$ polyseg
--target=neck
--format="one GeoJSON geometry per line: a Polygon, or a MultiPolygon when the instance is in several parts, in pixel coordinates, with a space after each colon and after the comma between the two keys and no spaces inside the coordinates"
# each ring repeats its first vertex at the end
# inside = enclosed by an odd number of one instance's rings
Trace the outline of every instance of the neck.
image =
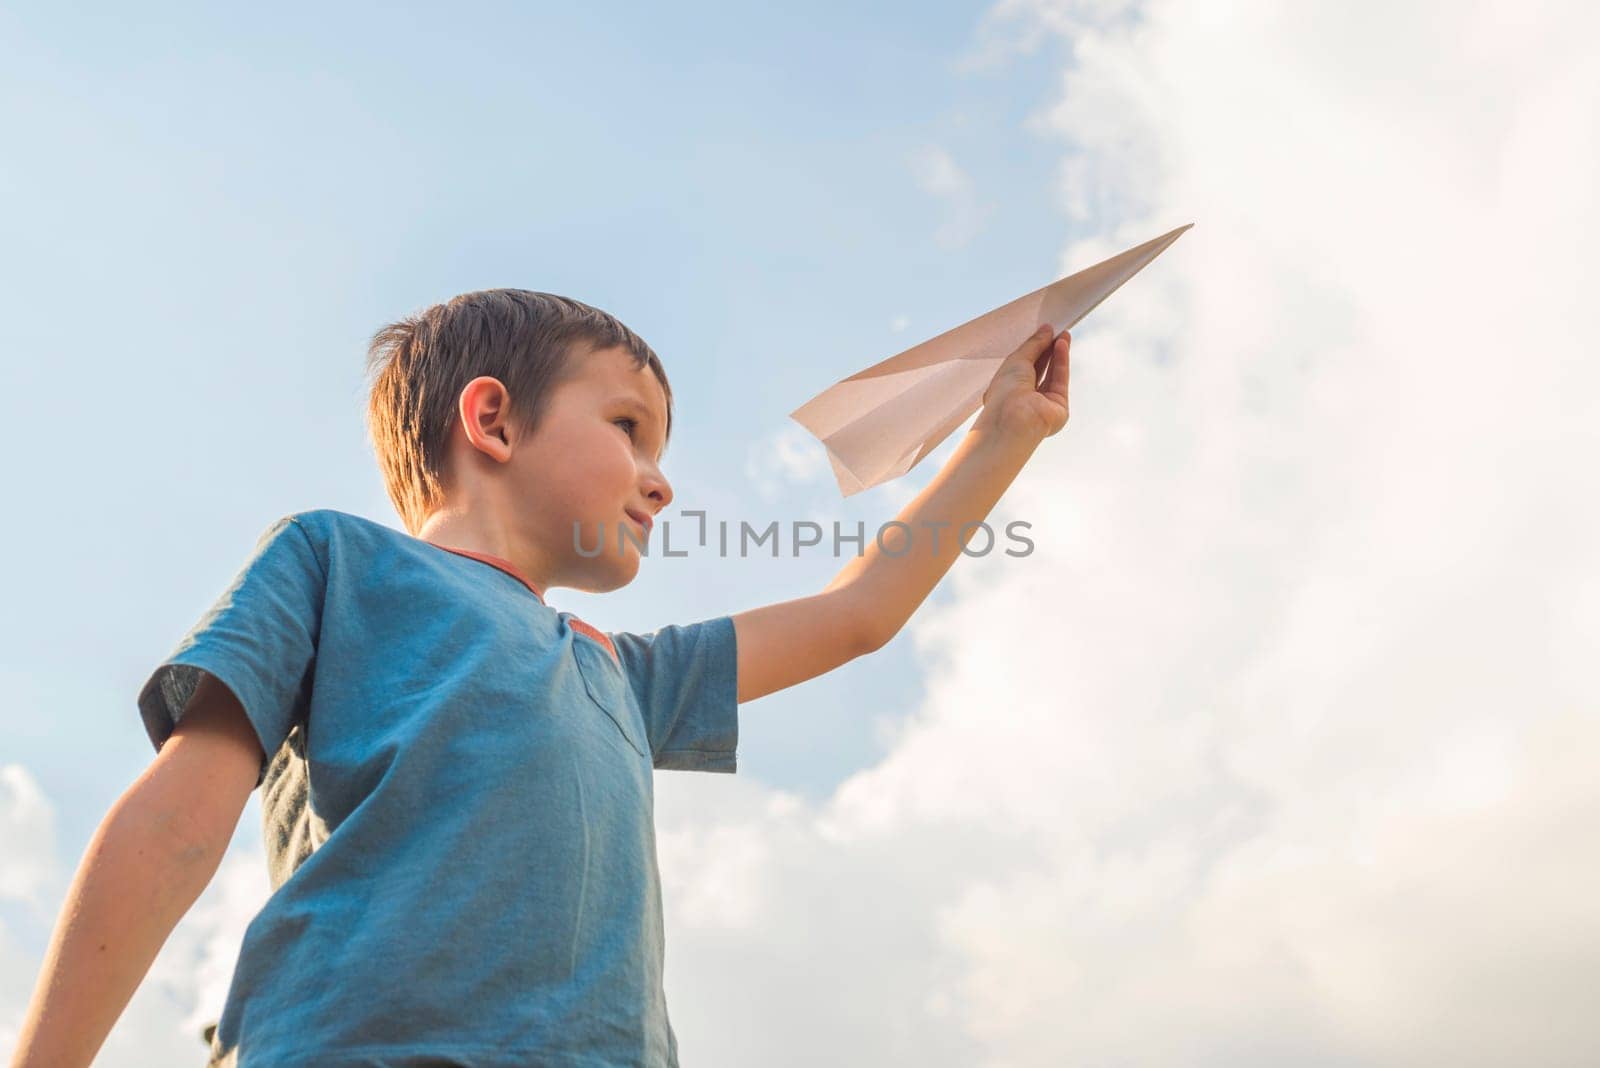
{"type": "Polygon", "coordinates": [[[539,548],[491,509],[447,505],[430,514],[416,534],[419,539],[438,545],[499,558],[509,563],[540,591],[547,590],[553,585],[549,559],[539,548]]]}

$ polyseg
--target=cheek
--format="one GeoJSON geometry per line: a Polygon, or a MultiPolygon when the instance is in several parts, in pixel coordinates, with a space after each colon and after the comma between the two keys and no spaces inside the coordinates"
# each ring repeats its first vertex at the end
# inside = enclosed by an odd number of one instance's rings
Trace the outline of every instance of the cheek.
{"type": "Polygon", "coordinates": [[[611,435],[596,444],[594,449],[585,454],[586,463],[591,477],[609,484],[632,484],[634,473],[634,463],[631,443],[621,430],[613,428],[611,435]]]}
{"type": "Polygon", "coordinates": [[[586,435],[582,442],[573,442],[574,448],[563,451],[561,460],[548,462],[532,475],[548,492],[549,497],[579,505],[597,498],[607,498],[626,493],[637,480],[630,443],[619,429],[609,434],[586,435]]]}

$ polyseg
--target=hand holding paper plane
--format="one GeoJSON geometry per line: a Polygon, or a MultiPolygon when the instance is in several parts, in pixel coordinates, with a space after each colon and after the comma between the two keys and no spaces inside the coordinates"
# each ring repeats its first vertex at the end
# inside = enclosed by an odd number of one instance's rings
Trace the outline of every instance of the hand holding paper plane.
{"type": "Polygon", "coordinates": [[[1069,329],[1188,230],[1191,223],[1030,293],[836,383],[790,414],[825,445],[842,494],[847,497],[906,473],[980,407],[984,392],[1002,361],[1042,324],[1050,324],[1056,334],[1069,329]]]}

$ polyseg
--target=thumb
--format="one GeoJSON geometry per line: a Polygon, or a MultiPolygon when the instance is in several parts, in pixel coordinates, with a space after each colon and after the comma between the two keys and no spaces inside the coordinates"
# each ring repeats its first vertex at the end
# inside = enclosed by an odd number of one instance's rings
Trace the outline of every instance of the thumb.
{"type": "Polygon", "coordinates": [[[997,377],[1022,377],[1025,373],[1033,383],[1038,381],[1038,362],[1048,351],[1053,343],[1055,334],[1053,326],[1046,322],[1022,342],[1020,346],[1004,359],[997,369],[997,377]]]}
{"type": "Polygon", "coordinates": [[[981,398],[985,406],[998,397],[1024,389],[1031,391],[1035,389],[1039,380],[1038,363],[1053,343],[1053,327],[1045,324],[1023,341],[1021,345],[999,364],[981,398]]]}
{"type": "Polygon", "coordinates": [[[1006,360],[1011,361],[1025,361],[1029,364],[1034,363],[1053,341],[1056,332],[1050,323],[1043,323],[1036,328],[1006,360]]]}

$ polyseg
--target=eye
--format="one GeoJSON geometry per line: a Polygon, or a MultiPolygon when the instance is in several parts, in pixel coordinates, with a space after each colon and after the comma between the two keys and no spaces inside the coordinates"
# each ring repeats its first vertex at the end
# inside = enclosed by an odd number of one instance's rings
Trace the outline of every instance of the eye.
{"type": "Polygon", "coordinates": [[[613,424],[627,424],[628,428],[627,432],[630,439],[634,438],[638,425],[638,421],[630,417],[623,417],[613,420],[613,424]]]}

